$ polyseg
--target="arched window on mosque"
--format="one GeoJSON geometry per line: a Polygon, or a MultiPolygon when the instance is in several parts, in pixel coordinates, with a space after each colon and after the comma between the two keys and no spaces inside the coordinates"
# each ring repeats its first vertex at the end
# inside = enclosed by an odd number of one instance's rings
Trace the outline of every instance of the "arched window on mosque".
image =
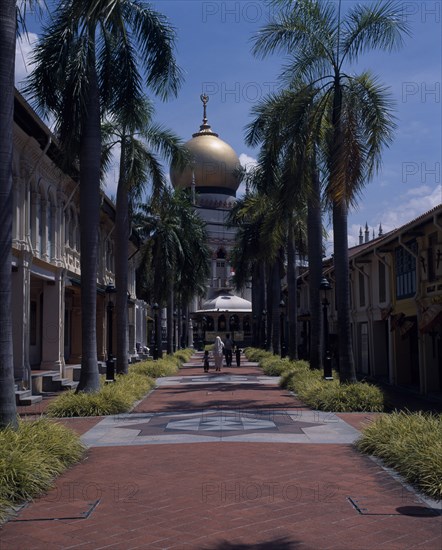
{"type": "Polygon", "coordinates": [[[221,315],[218,319],[218,331],[225,331],[226,329],[226,319],[224,315],[221,315]]]}
{"type": "Polygon", "coordinates": [[[216,254],[216,276],[220,281],[223,287],[227,278],[227,271],[226,252],[223,248],[219,248],[216,254]]]}
{"type": "Polygon", "coordinates": [[[214,329],[214,321],[213,317],[209,316],[206,316],[206,330],[209,331],[213,331],[214,329]]]}

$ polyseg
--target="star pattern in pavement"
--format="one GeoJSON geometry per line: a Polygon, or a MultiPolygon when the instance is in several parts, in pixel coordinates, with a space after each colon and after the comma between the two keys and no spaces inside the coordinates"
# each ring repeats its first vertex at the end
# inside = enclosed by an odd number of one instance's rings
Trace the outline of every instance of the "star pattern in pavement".
{"type": "Polygon", "coordinates": [[[176,415],[153,415],[148,421],[119,427],[139,431],[138,436],[164,435],[168,433],[178,432],[184,434],[198,434],[215,437],[235,435],[242,433],[264,432],[298,434],[304,434],[304,428],[324,425],[320,423],[304,422],[292,418],[287,414],[274,414],[255,412],[218,411],[211,413],[196,413],[176,415]]]}

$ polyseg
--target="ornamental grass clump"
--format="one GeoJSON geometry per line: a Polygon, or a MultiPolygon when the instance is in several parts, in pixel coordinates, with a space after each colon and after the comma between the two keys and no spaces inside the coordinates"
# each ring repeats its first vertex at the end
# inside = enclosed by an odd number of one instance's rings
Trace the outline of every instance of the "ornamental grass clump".
{"type": "Polygon", "coordinates": [[[287,358],[282,359],[276,355],[271,355],[268,357],[263,357],[260,361],[260,366],[263,370],[264,374],[268,376],[278,376],[290,367],[290,360],[287,358]]]}
{"type": "Polygon", "coordinates": [[[373,455],[381,459],[388,466],[392,467],[410,483],[417,488],[424,494],[436,500],[442,500],[442,416],[423,412],[413,413],[406,411],[401,411],[380,416],[363,429],[361,436],[355,444],[357,449],[364,453],[373,455]]]}
{"type": "Polygon", "coordinates": [[[339,412],[382,412],[384,408],[384,395],[379,388],[369,383],[361,382],[350,384],[339,384],[338,374],[334,372],[334,380],[324,380],[322,370],[310,370],[302,364],[297,367],[292,368],[283,374],[281,381],[282,386],[294,392],[300,400],[310,407],[316,410],[339,412]]]}
{"type": "Polygon", "coordinates": [[[314,372],[310,370],[310,365],[307,361],[301,360],[295,361],[290,361],[287,367],[281,374],[280,382],[280,386],[294,391],[294,380],[296,376],[303,373],[307,376],[309,372],[314,372]]]}
{"type": "Polygon", "coordinates": [[[314,391],[309,391],[309,406],[325,411],[344,412],[382,412],[384,409],[384,397],[382,391],[377,387],[369,383],[361,382],[346,384],[340,384],[338,380],[326,381],[321,381],[320,386],[314,391]]]}
{"type": "Polygon", "coordinates": [[[186,349],[177,350],[173,355],[174,358],[178,359],[178,360],[180,364],[185,363],[190,361],[190,359],[194,352],[193,350],[189,348],[184,348],[186,349]]]}
{"type": "Polygon", "coordinates": [[[172,376],[178,372],[180,361],[173,356],[166,356],[162,358],[154,361],[146,361],[135,364],[131,366],[131,372],[132,372],[156,379],[161,377],[172,376]]]}
{"type": "Polygon", "coordinates": [[[104,384],[104,378],[101,379],[101,387],[99,391],[95,393],[91,393],[68,391],[63,393],[50,403],[46,412],[49,417],[71,417],[104,416],[128,412],[133,405],[135,401],[142,397],[155,385],[155,381],[146,375],[135,372],[131,369],[128,375],[118,375],[114,383],[104,384]]]}
{"type": "Polygon", "coordinates": [[[273,357],[273,354],[271,352],[258,348],[249,347],[244,350],[244,352],[249,361],[258,362],[260,362],[262,358],[269,357],[273,357]]]}
{"type": "Polygon", "coordinates": [[[67,468],[81,459],[85,450],[78,435],[64,426],[44,419],[33,422],[26,422],[20,421],[17,430],[9,428],[0,431],[0,523],[5,521],[12,513],[14,508],[25,501],[42,495],[50,489],[54,480],[58,476],[67,468]]]}

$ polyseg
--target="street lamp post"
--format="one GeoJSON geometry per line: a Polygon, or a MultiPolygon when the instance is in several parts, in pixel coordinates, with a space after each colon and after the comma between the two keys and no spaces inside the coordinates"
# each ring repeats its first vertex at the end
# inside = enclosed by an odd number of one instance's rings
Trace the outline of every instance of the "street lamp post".
{"type": "Polygon", "coordinates": [[[254,314],[253,315],[252,322],[253,320],[252,329],[252,346],[257,347],[258,347],[259,343],[259,339],[258,335],[259,331],[257,325],[257,316],[258,315],[254,314]]]}
{"type": "Polygon", "coordinates": [[[177,349],[177,315],[178,315],[176,310],[174,310],[173,315],[173,351],[174,353],[177,349]]]}
{"type": "Polygon", "coordinates": [[[153,331],[154,335],[153,342],[153,359],[156,360],[158,359],[158,337],[159,333],[158,328],[158,311],[159,307],[157,303],[152,304],[152,308],[154,312],[154,324],[153,331]]]}
{"type": "Polygon", "coordinates": [[[281,299],[280,304],[280,345],[281,349],[280,350],[280,354],[281,358],[285,358],[286,356],[285,330],[285,304],[284,300],[281,299]]]}
{"type": "Polygon", "coordinates": [[[329,335],[328,314],[328,310],[329,302],[327,298],[327,294],[332,288],[330,281],[326,277],[322,277],[320,284],[320,290],[323,295],[322,303],[323,309],[323,364],[324,380],[333,380],[332,374],[331,355],[329,347],[329,335]]]}
{"type": "Polygon", "coordinates": [[[263,308],[262,315],[262,323],[263,329],[262,336],[263,348],[266,349],[267,349],[267,344],[266,325],[266,321],[267,311],[264,309],[263,308]]]}
{"type": "Polygon", "coordinates": [[[187,337],[186,330],[187,332],[186,323],[187,318],[185,314],[183,314],[182,317],[182,322],[181,341],[181,348],[186,348],[187,344],[187,337]]]}
{"type": "Polygon", "coordinates": [[[231,315],[229,318],[229,330],[230,328],[232,342],[235,342],[234,334],[235,332],[235,322],[236,320],[234,315],[231,315]]]}
{"type": "Polygon", "coordinates": [[[115,285],[107,285],[105,292],[108,297],[107,310],[107,348],[106,375],[106,382],[111,382],[115,381],[115,360],[113,356],[113,318],[114,304],[113,302],[116,291],[115,285]]]}

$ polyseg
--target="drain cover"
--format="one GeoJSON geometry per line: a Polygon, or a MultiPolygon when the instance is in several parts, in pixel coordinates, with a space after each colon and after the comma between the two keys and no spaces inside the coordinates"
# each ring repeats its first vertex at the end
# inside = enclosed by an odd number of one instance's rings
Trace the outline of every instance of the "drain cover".
{"type": "Polygon", "coordinates": [[[441,510],[430,508],[424,505],[418,500],[412,500],[409,505],[404,505],[404,502],[396,498],[396,502],[387,503],[383,500],[366,497],[347,497],[347,499],[360,515],[369,516],[399,516],[430,517],[441,516],[441,510]]]}
{"type": "Polygon", "coordinates": [[[9,520],[12,522],[48,521],[88,519],[99,503],[100,498],[92,502],[78,501],[74,501],[62,503],[57,503],[48,509],[47,500],[42,507],[38,502],[24,505],[19,511],[20,517],[9,520]]]}

